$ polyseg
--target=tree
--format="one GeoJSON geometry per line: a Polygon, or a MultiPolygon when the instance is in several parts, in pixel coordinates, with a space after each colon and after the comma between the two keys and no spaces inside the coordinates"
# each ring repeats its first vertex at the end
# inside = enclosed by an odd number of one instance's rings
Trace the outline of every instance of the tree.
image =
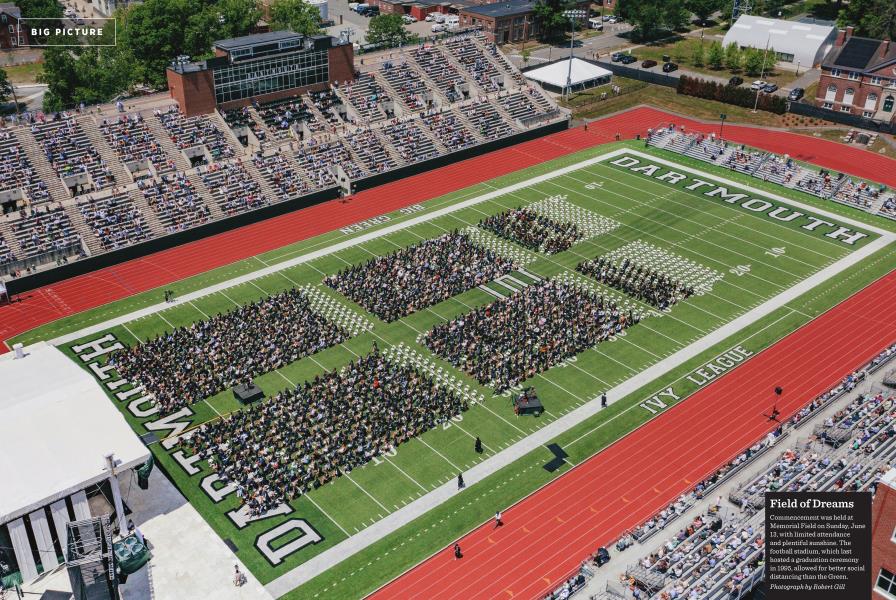
{"type": "Polygon", "coordinates": [[[569,19],[564,16],[563,12],[572,7],[566,0],[539,0],[533,9],[534,18],[540,22],[543,39],[549,40],[553,40],[562,36],[569,26],[569,19]]]}
{"type": "Polygon", "coordinates": [[[705,24],[709,18],[716,12],[727,6],[728,2],[724,0],[686,0],[685,7],[695,15],[702,24],[705,24]]]}
{"type": "Polygon", "coordinates": [[[210,11],[218,14],[216,39],[222,39],[243,36],[250,32],[262,17],[262,13],[255,0],[220,0],[213,5],[210,11]]]}
{"type": "MultiPolygon", "coordinates": [[[[62,3],[55,0],[16,0],[15,4],[19,7],[23,18],[34,19],[38,18],[45,19],[61,19],[63,15],[62,3]]],[[[45,23],[40,23],[41,27],[50,26],[45,23]]]]}
{"type": "Polygon", "coordinates": [[[639,38],[646,40],[655,39],[662,30],[672,30],[680,28],[687,23],[689,13],[684,4],[684,0],[619,0],[615,13],[632,23],[639,38]]]}
{"type": "Polygon", "coordinates": [[[737,71],[741,69],[743,60],[743,54],[738,46],[735,42],[731,42],[725,49],[724,54],[724,62],[726,68],[732,71],[737,71]]]}
{"type": "Polygon", "coordinates": [[[276,30],[287,29],[306,35],[314,35],[319,33],[321,21],[319,9],[302,0],[274,0],[271,5],[271,27],[276,30]]]}
{"type": "Polygon", "coordinates": [[[385,46],[392,47],[412,42],[417,36],[405,28],[404,22],[401,16],[396,14],[382,14],[371,18],[366,36],[368,43],[375,44],[384,44],[385,46]]]}
{"type": "Polygon", "coordinates": [[[4,103],[8,101],[13,94],[13,87],[11,82],[9,81],[7,73],[4,69],[0,69],[0,102],[4,103]]]}
{"type": "Polygon", "coordinates": [[[703,44],[693,44],[693,50],[691,59],[693,65],[697,67],[702,67],[705,63],[705,53],[703,44]]]}
{"type": "Polygon", "coordinates": [[[722,47],[721,43],[717,41],[713,41],[710,46],[707,53],[707,62],[710,67],[714,69],[721,69],[725,58],[725,52],[722,47]]]}
{"type": "Polygon", "coordinates": [[[877,39],[896,39],[896,4],[891,0],[850,0],[839,13],[838,22],[841,26],[852,25],[857,29],[854,34],[877,39]]]}
{"type": "Polygon", "coordinates": [[[531,57],[531,50],[524,46],[521,52],[521,57],[524,67],[527,66],[529,61],[531,57]]]}
{"type": "Polygon", "coordinates": [[[752,76],[758,76],[762,73],[764,56],[764,51],[754,48],[749,48],[744,51],[743,67],[747,75],[752,76]]]}

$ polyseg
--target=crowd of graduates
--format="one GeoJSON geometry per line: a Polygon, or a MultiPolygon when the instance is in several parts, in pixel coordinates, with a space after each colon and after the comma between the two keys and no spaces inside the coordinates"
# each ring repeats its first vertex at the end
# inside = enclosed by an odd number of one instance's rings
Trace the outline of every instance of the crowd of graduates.
{"type": "Polygon", "coordinates": [[[599,257],[581,263],[575,268],[580,272],[596,279],[603,284],[621,291],[637,299],[660,309],[665,309],[693,295],[693,288],[645,265],[626,259],[618,264],[605,257],[599,257]]]}
{"type": "Polygon", "coordinates": [[[513,262],[473,243],[468,236],[455,230],[440,236],[400,250],[386,256],[373,258],[365,263],[351,266],[325,279],[324,283],[356,302],[386,322],[392,322],[416,311],[433,305],[512,271],[515,267],[513,262]]]}
{"type": "Polygon", "coordinates": [[[364,464],[387,451],[467,410],[467,402],[453,391],[439,386],[428,376],[412,367],[389,362],[375,345],[370,353],[337,370],[327,372],[293,389],[284,391],[258,404],[203,425],[181,440],[181,445],[192,455],[199,454],[226,484],[236,486],[237,494],[252,516],[262,514],[364,464]]]}
{"type": "Polygon", "coordinates": [[[479,226],[503,238],[517,243],[529,249],[543,252],[549,254],[553,254],[567,250],[585,236],[574,223],[557,222],[528,208],[517,208],[485,218],[478,223],[479,226]]]}
{"type": "Polygon", "coordinates": [[[279,368],[303,357],[344,341],[349,336],[341,328],[313,311],[305,294],[298,290],[292,289],[263,299],[162,334],[149,341],[118,351],[112,355],[111,361],[122,376],[145,389],[151,395],[163,414],[175,411],[182,406],[207,398],[227,388],[244,383],[256,376],[279,368]]]}
{"type": "Polygon", "coordinates": [[[598,343],[607,339],[639,321],[639,315],[621,310],[615,303],[600,296],[595,296],[579,287],[545,279],[505,299],[496,301],[434,328],[425,336],[425,344],[433,351],[484,384],[491,385],[498,391],[503,391],[598,343]]]}

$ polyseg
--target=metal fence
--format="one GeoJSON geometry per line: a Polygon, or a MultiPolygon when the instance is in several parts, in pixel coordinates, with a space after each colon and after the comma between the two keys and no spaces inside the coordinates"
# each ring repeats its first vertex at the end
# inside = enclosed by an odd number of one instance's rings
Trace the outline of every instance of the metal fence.
{"type": "Polygon", "coordinates": [[[595,64],[612,72],[616,75],[672,88],[677,88],[678,84],[678,77],[628,66],[618,63],[599,61],[595,64]]]}
{"type": "Polygon", "coordinates": [[[788,108],[788,112],[799,115],[831,121],[852,127],[875,131],[882,133],[889,133],[896,134],[896,124],[877,121],[864,117],[856,115],[828,110],[803,102],[790,102],[788,108]]]}

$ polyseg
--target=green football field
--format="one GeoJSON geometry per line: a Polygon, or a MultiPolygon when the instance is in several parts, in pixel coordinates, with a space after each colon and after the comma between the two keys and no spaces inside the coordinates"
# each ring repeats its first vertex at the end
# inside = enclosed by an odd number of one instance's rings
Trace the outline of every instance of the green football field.
{"type": "MultiPolygon", "coordinates": [[[[754,310],[870,244],[881,242],[877,229],[895,230],[893,223],[735,173],[632,144],[615,144],[582,152],[395,213],[390,220],[328,234],[169,286],[182,296],[267,267],[274,272],[81,335],[83,328],[154,305],[159,293],[142,294],[32,331],[14,340],[28,342],[65,336],[61,348],[95,374],[108,354],[90,355],[89,342],[130,345],[291,287],[307,288],[322,312],[339,313],[363,325],[345,342],[255,379],[267,396],[340,367],[369,352],[374,342],[395,356],[408,356],[465,395],[473,403],[467,412],[295,501],[281,514],[242,524],[227,514],[240,506],[234,494],[222,495],[204,461],[184,465],[164,437],[240,409],[229,389],[192,406],[188,412],[161,424],[129,383],[107,391],[139,435],[153,434],[149,443],[160,467],[262,583],[268,584],[317,555],[351,537],[551,423],[754,310]],[[536,387],[547,411],[538,417],[514,415],[509,393],[497,394],[429,351],[420,338],[435,326],[550,277],[572,282],[613,299],[645,317],[622,335],[584,351],[524,383],[536,387]],[[326,275],[454,230],[468,230],[477,242],[525,265],[505,280],[473,289],[388,324],[320,282],[326,275]],[[574,271],[578,263],[601,256],[641,259],[699,280],[698,293],[667,311],[659,311],[574,271]],[[527,249],[475,227],[481,219],[516,207],[543,204],[551,198],[552,218],[595,224],[592,236],[553,256],[527,249]],[[263,536],[298,516],[310,527],[267,538],[263,536]],[[477,435],[485,445],[482,455],[472,451],[477,435]],[[259,538],[269,541],[270,554],[259,551],[259,538]],[[807,226],[813,216],[832,225],[807,226]],[[632,170],[653,163],[659,170],[632,170]],[[799,208],[774,194],[802,203],[799,208]],[[601,159],[609,150],[625,152],[601,159]],[[812,208],[835,214],[820,217],[812,208]],[[671,171],[682,177],[661,177],[671,171]]],[[[563,432],[557,440],[569,454],[568,464],[551,474],[540,467],[551,457],[544,447],[520,457],[471,488],[469,497],[452,499],[293,591],[289,597],[355,597],[367,593],[490,516],[496,506],[508,506],[698,388],[683,376],[723,351],[739,346],[757,352],[884,273],[895,263],[892,244],[884,245],[834,279],[821,280],[704,348],[660,377],[638,378],[634,393],[613,400],[612,406],[563,432]],[[644,400],[675,381],[680,398],[644,407],[644,400]]]]}

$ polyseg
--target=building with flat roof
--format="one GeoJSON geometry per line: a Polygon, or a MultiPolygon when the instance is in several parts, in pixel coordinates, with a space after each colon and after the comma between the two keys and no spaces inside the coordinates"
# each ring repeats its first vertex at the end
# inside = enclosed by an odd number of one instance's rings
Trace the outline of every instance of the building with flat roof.
{"type": "MultiPolygon", "coordinates": [[[[0,480],[4,484],[0,496],[0,574],[5,584],[31,581],[62,563],[67,539],[65,532],[67,523],[116,512],[116,529],[125,516],[117,476],[143,464],[149,457],[149,452],[94,377],[54,346],[42,342],[26,348],[22,359],[11,353],[0,355],[0,379],[3,383],[3,392],[0,396],[0,480]],[[106,459],[113,456],[114,471],[106,459]]],[[[85,355],[97,350],[92,347],[84,347],[85,355]]]]}
{"type": "Polygon", "coordinates": [[[820,63],[833,44],[837,33],[834,27],[746,15],[741,15],[724,36],[723,45],[727,46],[732,43],[742,48],[748,47],[762,49],[768,47],[774,49],[778,61],[800,65],[808,69],[820,63]]]}
{"type": "Polygon", "coordinates": [[[214,57],[202,61],[176,60],[167,69],[169,92],[187,116],[208,113],[218,108],[229,109],[247,105],[254,100],[262,102],[293,96],[308,91],[325,89],[332,83],[354,80],[354,58],[352,45],[326,35],[307,36],[290,31],[273,31],[217,41],[213,45],[214,57]]]}
{"type": "Polygon", "coordinates": [[[823,60],[816,98],[816,105],[829,110],[863,117],[885,123],[896,123],[896,45],[889,40],[878,40],[853,36],[853,27],[848,27],[838,34],[833,48],[823,60]]]}
{"type": "MultiPolygon", "coordinates": [[[[541,23],[535,18],[534,11],[538,0],[505,0],[500,2],[464,7],[459,12],[461,29],[477,27],[481,29],[488,40],[498,44],[527,41],[539,36],[541,32],[541,23]]],[[[591,3],[578,1],[575,7],[588,10],[591,3]]]]}

